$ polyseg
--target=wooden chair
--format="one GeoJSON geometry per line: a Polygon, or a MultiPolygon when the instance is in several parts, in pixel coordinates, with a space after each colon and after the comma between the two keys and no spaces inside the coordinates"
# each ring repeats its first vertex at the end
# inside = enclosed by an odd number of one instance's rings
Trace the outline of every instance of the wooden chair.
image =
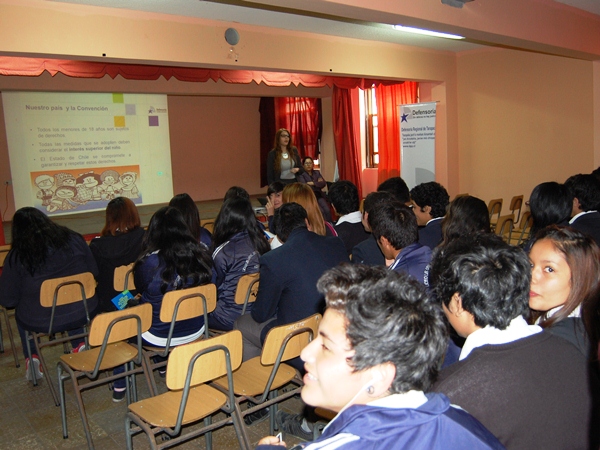
{"type": "Polygon", "coordinates": [[[105,384],[119,378],[126,377],[128,397],[127,402],[137,401],[137,395],[135,383],[135,374],[143,372],[150,388],[150,375],[143,358],[142,339],[141,335],[150,328],[152,321],[152,306],[148,302],[134,307],[122,310],[100,314],[94,318],[91,324],[89,338],[90,349],[80,353],[63,355],[60,359],[57,369],[58,373],[63,434],[63,438],[68,438],[64,384],[67,379],[71,379],[89,449],[93,448],[92,440],[81,392],[101,384],[105,384]],[[106,377],[99,377],[100,372],[116,368],[126,364],[126,370],[118,375],[110,374],[106,377]],[[129,344],[128,339],[137,337],[137,345],[129,344]],[[87,382],[79,383],[80,379],[86,379],[87,382]],[[141,366],[136,369],[135,365],[141,366]]]}
{"type": "MultiPolygon", "coordinates": [[[[18,358],[14,341],[14,338],[11,324],[9,320],[9,314],[6,308],[0,306],[0,313],[4,317],[7,331],[16,367],[19,368],[20,364],[18,358]]],[[[5,260],[11,247],[10,245],[2,245],[0,248],[0,275],[4,266],[5,260]]],[[[4,353],[5,350],[2,335],[2,328],[0,323],[0,352],[4,353]]],[[[12,315],[14,315],[14,309],[11,309],[12,315]]]]}
{"type": "Polygon", "coordinates": [[[500,218],[502,207],[503,199],[495,199],[491,200],[488,204],[488,208],[492,230],[494,230],[496,225],[500,218]],[[494,215],[496,217],[494,220],[494,215]]]}
{"type": "Polygon", "coordinates": [[[238,280],[234,300],[234,302],[239,305],[243,305],[241,315],[246,314],[247,304],[255,302],[259,285],[260,277],[259,273],[250,274],[244,275],[238,280]]]}
{"type": "Polygon", "coordinates": [[[148,436],[151,449],[159,449],[172,446],[205,433],[207,450],[212,448],[211,431],[233,422],[241,449],[250,449],[243,440],[242,419],[236,406],[232,391],[226,393],[204,383],[224,375],[229,384],[233,383],[232,372],[240,366],[242,357],[242,334],[237,330],[230,332],[205,340],[178,346],[171,353],[168,361],[166,383],[169,391],[160,395],[146,399],[130,405],[126,420],[126,433],[127,449],[131,450],[133,446],[132,436],[142,431],[148,436]],[[205,426],[199,429],[194,427],[187,433],[180,435],[182,426],[196,422],[203,419],[205,426]],[[215,423],[211,422],[211,415],[220,409],[226,414],[226,418],[215,423]],[[171,438],[161,443],[156,443],[156,436],[164,432],[171,438]]]}
{"type": "MultiPolygon", "coordinates": [[[[233,390],[235,394],[235,406],[241,418],[263,408],[273,405],[270,409],[270,433],[274,435],[276,404],[283,401],[299,392],[303,383],[296,369],[282,362],[298,357],[303,348],[307,345],[317,333],[321,315],[316,314],[303,320],[271,329],[266,337],[261,356],[249,360],[243,363],[240,368],[233,373],[233,390]],[[278,396],[277,390],[291,382],[298,386],[278,396]],[[250,401],[256,405],[241,411],[241,402],[250,401]]],[[[227,393],[231,385],[230,381],[226,376],[215,380],[215,385],[219,386],[227,393]]],[[[247,432],[246,427],[242,426],[243,439],[249,449],[250,443],[247,432]]]]}
{"type": "Polygon", "coordinates": [[[515,215],[515,223],[519,222],[521,216],[521,212],[523,203],[523,195],[518,195],[520,196],[515,196],[511,199],[509,207],[510,212],[515,215]]]}
{"type": "Polygon", "coordinates": [[[512,231],[514,224],[514,214],[507,214],[509,215],[500,216],[497,222],[495,229],[495,233],[501,237],[502,237],[505,242],[510,243],[512,235],[512,231]]]}
{"type": "MultiPolygon", "coordinates": [[[[96,282],[92,273],[86,272],[80,274],[59,278],[45,280],[42,284],[40,292],[40,302],[42,307],[51,308],[51,315],[47,333],[39,333],[26,330],[27,352],[30,361],[32,355],[30,341],[32,340],[44,372],[48,378],[47,383],[57,407],[59,404],[59,399],[51,379],[45,359],[41,351],[42,348],[58,344],[65,344],[70,340],[82,338],[87,339],[88,333],[84,330],[89,324],[89,312],[87,299],[95,295],[96,282]],[[46,342],[40,342],[40,338],[45,336],[49,337],[56,333],[66,331],[54,329],[54,317],[57,306],[82,302],[81,306],[85,313],[86,321],[83,333],[69,336],[62,336],[46,342]]],[[[37,380],[34,368],[34,364],[30,364],[30,368],[33,384],[37,386],[37,380]]]]}
{"type": "Polygon", "coordinates": [[[114,275],[113,286],[115,291],[120,292],[128,290],[134,290],[135,286],[133,274],[133,269],[134,263],[130,263],[132,264],[116,267],[114,271],[114,275]]]}
{"type": "Polygon", "coordinates": [[[515,227],[513,230],[512,236],[510,244],[515,245],[520,245],[528,239],[530,235],[531,230],[533,223],[533,219],[529,211],[524,211],[521,217],[521,220],[518,227],[515,227]]]}
{"type": "Polygon", "coordinates": [[[214,231],[214,219],[203,219],[205,220],[201,220],[201,226],[205,228],[207,230],[212,234],[214,231]]]}
{"type": "Polygon", "coordinates": [[[154,370],[167,365],[167,361],[153,362],[153,358],[157,356],[162,358],[166,358],[173,347],[171,344],[173,333],[177,322],[197,317],[204,316],[204,338],[209,338],[208,321],[208,313],[213,312],[216,306],[217,293],[215,284],[206,284],[206,285],[173,291],[168,292],[164,295],[160,312],[160,320],[165,323],[170,323],[169,331],[165,347],[145,346],[144,357],[150,370],[151,378],[151,388],[153,396],[158,394],[153,374],[154,370]]]}

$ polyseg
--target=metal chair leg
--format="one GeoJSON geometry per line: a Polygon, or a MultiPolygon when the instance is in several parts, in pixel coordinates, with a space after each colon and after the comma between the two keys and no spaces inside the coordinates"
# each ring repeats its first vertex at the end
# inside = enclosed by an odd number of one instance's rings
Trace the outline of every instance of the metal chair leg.
{"type": "MultiPolygon", "coordinates": [[[[19,369],[20,365],[17,354],[13,336],[12,327],[9,320],[9,316],[7,310],[2,307],[0,311],[3,315],[5,319],[7,332],[8,334],[15,363],[15,367],[19,369]]],[[[2,347],[2,351],[4,351],[4,347],[2,347]]]]}

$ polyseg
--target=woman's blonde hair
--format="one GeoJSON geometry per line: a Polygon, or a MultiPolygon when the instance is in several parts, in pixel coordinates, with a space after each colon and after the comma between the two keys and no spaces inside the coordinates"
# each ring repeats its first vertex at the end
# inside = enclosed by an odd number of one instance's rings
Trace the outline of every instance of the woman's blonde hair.
{"type": "Polygon", "coordinates": [[[326,228],[324,219],[317,202],[315,195],[312,190],[308,185],[299,183],[291,183],[293,184],[286,185],[282,193],[282,199],[283,203],[295,202],[301,205],[306,210],[309,224],[313,232],[323,236],[326,234],[326,228]]]}

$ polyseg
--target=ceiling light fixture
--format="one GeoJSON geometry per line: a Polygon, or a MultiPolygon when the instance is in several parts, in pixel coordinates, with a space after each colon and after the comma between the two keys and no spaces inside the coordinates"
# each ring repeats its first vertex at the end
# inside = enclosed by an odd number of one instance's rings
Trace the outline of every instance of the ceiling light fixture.
{"type": "Polygon", "coordinates": [[[442,38],[459,40],[461,39],[465,39],[465,37],[457,35],[428,30],[418,28],[410,27],[399,25],[394,25],[394,28],[401,31],[411,33],[425,35],[429,36],[442,38]]]}

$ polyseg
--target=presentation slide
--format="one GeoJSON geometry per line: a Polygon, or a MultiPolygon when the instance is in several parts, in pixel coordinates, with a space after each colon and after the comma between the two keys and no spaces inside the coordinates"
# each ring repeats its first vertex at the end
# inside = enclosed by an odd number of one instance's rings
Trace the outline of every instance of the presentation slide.
{"type": "Polygon", "coordinates": [[[109,201],[117,196],[127,197],[138,204],[152,204],[168,202],[173,194],[167,100],[167,95],[107,93],[54,93],[32,92],[2,92],[2,96],[15,204],[17,209],[26,206],[33,206],[50,215],[83,212],[105,208],[109,201]]]}

